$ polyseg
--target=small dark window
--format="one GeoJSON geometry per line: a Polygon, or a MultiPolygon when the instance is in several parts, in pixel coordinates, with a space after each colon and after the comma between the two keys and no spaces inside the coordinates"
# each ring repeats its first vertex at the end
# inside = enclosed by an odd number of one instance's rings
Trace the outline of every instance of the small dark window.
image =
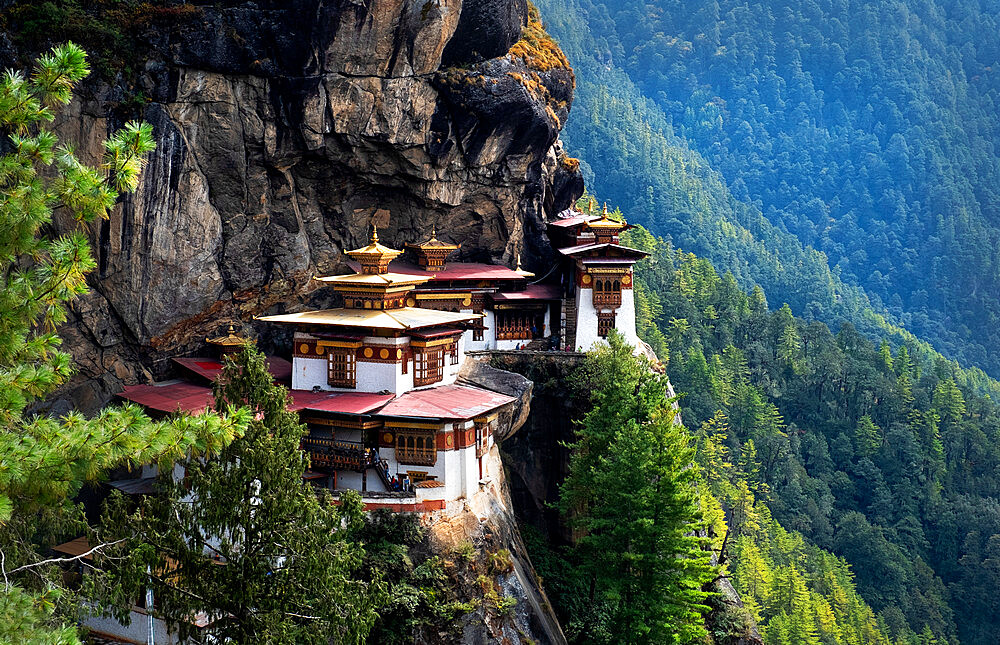
{"type": "Polygon", "coordinates": [[[331,350],[328,356],[328,384],[334,387],[352,388],[356,388],[356,357],[353,350],[343,351],[331,350]]]}

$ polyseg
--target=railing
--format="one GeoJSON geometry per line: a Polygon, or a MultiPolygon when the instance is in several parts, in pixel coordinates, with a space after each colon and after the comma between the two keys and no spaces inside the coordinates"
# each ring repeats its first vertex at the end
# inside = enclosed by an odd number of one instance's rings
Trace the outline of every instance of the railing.
{"type": "Polygon", "coordinates": [[[621,305],[622,299],[622,295],[620,291],[595,291],[593,295],[593,304],[596,306],[608,306],[617,307],[621,305]]]}
{"type": "Polygon", "coordinates": [[[397,461],[403,464],[432,466],[436,463],[437,453],[436,448],[401,448],[397,446],[396,451],[396,457],[397,461]]]}
{"type": "Polygon", "coordinates": [[[362,443],[332,439],[305,437],[301,443],[302,449],[308,451],[313,465],[334,468],[360,470],[372,466],[378,462],[378,456],[375,450],[365,448],[362,443]]]}

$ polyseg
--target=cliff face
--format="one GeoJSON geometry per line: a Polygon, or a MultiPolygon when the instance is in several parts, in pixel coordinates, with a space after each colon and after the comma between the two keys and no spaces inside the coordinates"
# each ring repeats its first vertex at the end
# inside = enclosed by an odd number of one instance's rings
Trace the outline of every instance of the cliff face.
{"type": "MultiPolygon", "coordinates": [[[[149,98],[140,115],[154,126],[157,145],[140,189],[91,230],[99,268],[93,276],[94,293],[75,304],[75,319],[63,331],[82,371],[57,407],[95,409],[123,384],[165,374],[169,357],[199,349],[205,336],[232,320],[251,321],[252,316],[285,307],[329,305],[325,292],[313,293],[310,276],[344,270],[341,251],[363,244],[370,221],[378,223],[382,240],[398,246],[427,234],[433,224],[441,237],[461,241],[464,260],[509,262],[521,251],[528,267],[542,268],[553,253],[543,235],[543,216],[565,208],[582,190],[582,177],[562,163],[558,133],[572,102],[573,76],[567,65],[539,64],[528,43],[517,41],[529,19],[525,0],[338,0],[193,3],[167,21],[154,22],[142,36],[145,54],[131,88],[149,98]]],[[[122,123],[112,106],[122,101],[122,82],[92,84],[59,125],[63,135],[77,143],[84,158],[97,159],[102,138],[122,123]]]]}

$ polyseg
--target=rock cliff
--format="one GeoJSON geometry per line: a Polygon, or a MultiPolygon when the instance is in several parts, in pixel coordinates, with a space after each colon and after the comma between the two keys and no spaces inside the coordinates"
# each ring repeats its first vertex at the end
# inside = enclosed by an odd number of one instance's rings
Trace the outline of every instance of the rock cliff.
{"type": "MultiPolygon", "coordinates": [[[[124,384],[166,375],[170,356],[197,350],[206,336],[231,321],[251,322],[254,315],[285,308],[332,304],[309,282],[312,275],[344,270],[341,251],[362,245],[370,222],[377,221],[383,241],[400,246],[436,228],[440,237],[462,242],[463,259],[509,263],[521,252],[529,268],[541,269],[553,253],[543,234],[543,216],[566,207],[582,190],[582,179],[572,163],[564,163],[558,134],[572,102],[574,76],[561,53],[535,38],[521,38],[524,28],[534,29],[525,0],[258,0],[166,4],[130,28],[138,45],[132,70],[91,82],[59,124],[62,135],[77,142],[83,158],[98,159],[102,137],[122,124],[125,115],[140,116],[154,126],[157,145],[139,190],[91,231],[99,268],[92,276],[93,293],[75,304],[73,321],[63,331],[82,371],[54,408],[96,409],[124,384]]],[[[7,29],[17,29],[16,16],[8,7],[7,29]]]]}

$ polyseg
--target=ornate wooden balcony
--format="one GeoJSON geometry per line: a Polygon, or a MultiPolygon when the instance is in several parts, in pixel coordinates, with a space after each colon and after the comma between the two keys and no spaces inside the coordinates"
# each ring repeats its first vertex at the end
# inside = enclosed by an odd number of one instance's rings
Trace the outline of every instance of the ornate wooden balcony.
{"type": "Polygon", "coordinates": [[[593,295],[593,303],[595,307],[621,307],[622,295],[620,291],[595,291],[593,295]]]}
{"type": "Polygon", "coordinates": [[[396,459],[400,464],[430,466],[436,465],[437,451],[435,448],[402,448],[397,445],[396,450],[396,459]]]}

